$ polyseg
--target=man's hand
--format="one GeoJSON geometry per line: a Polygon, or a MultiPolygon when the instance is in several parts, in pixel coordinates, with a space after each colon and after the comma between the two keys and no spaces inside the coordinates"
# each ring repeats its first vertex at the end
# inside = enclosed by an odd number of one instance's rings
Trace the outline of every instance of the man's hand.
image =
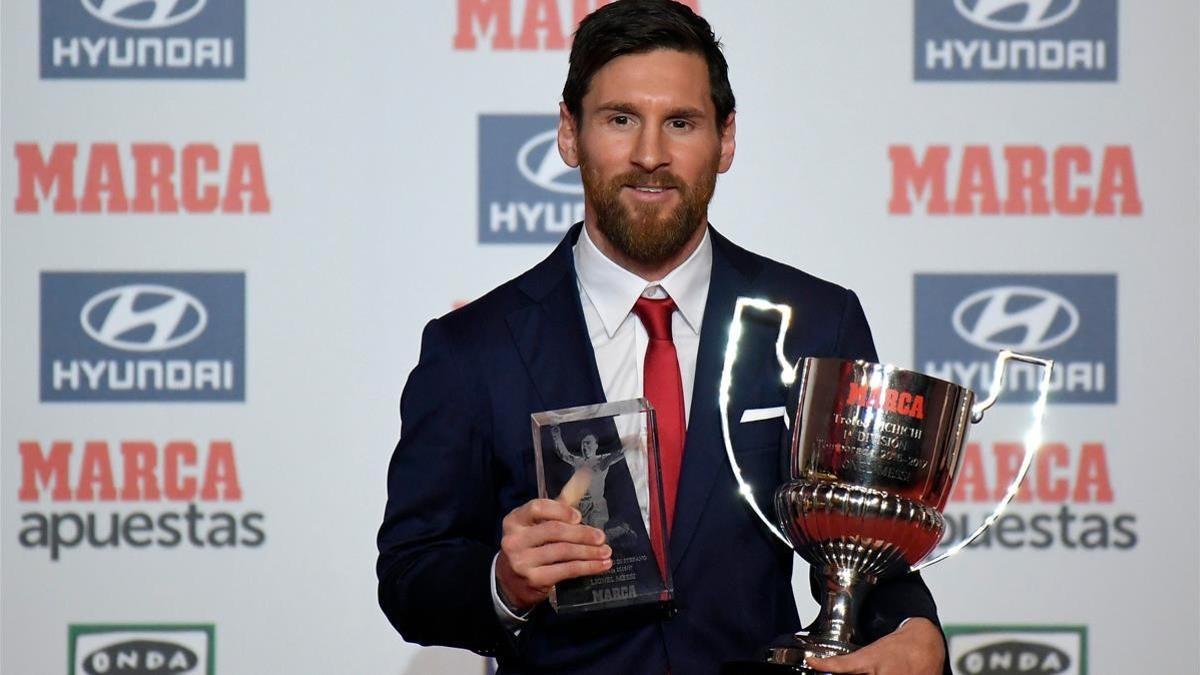
{"type": "Polygon", "coordinates": [[[846,655],[823,659],[809,659],[807,665],[819,671],[842,674],[893,675],[942,675],[945,654],[942,636],[935,624],[924,618],[913,618],[894,632],[861,649],[846,655]]]}
{"type": "Polygon", "coordinates": [[[509,513],[504,519],[500,553],[496,565],[496,575],[502,597],[518,611],[526,611],[546,598],[552,585],[566,579],[602,573],[612,567],[611,548],[605,544],[605,535],[601,530],[581,524],[580,512],[562,502],[545,499],[534,499],[509,513]]]}

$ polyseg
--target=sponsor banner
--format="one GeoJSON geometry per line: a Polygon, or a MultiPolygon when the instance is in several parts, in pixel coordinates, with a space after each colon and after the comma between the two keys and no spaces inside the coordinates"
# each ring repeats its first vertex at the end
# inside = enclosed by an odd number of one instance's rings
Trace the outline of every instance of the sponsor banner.
{"type": "Polygon", "coordinates": [[[40,0],[40,74],[43,79],[67,78],[128,79],[162,78],[177,79],[243,79],[245,75],[245,0],[40,0]]]}
{"type": "Polygon", "coordinates": [[[21,465],[18,499],[22,508],[18,542],[23,549],[42,549],[53,562],[77,548],[143,550],[189,548],[225,550],[262,547],[266,538],[263,512],[239,509],[244,496],[232,441],[216,440],[204,443],[176,439],[162,444],[147,440],[124,440],[112,443],[105,440],[88,440],[84,442],[21,440],[18,448],[21,465]]]}
{"type": "Polygon", "coordinates": [[[40,401],[245,401],[245,274],[227,272],[42,272],[40,282],[40,401]]]}
{"type": "Polygon", "coordinates": [[[572,224],[583,219],[583,187],[579,171],[564,164],[557,149],[558,115],[514,115],[486,114],[479,116],[479,242],[484,244],[507,243],[557,243],[572,224]]]}
{"type": "Polygon", "coordinates": [[[1132,148],[1127,145],[1112,145],[1095,148],[1079,145],[1046,146],[1009,144],[994,149],[989,145],[974,144],[958,147],[942,144],[930,145],[920,150],[908,144],[894,144],[887,149],[893,182],[887,211],[893,215],[910,215],[916,210],[931,215],[1105,215],[1138,216],[1143,210],[1132,148]]]}
{"type": "Polygon", "coordinates": [[[69,675],[107,675],[111,673],[133,675],[215,675],[215,627],[211,624],[72,624],[68,630],[69,675]]]}
{"type": "Polygon", "coordinates": [[[271,211],[259,145],[254,143],[235,143],[227,153],[215,144],[199,142],[178,146],[165,143],[131,143],[127,149],[112,143],[93,143],[57,142],[48,148],[36,143],[16,143],[13,151],[18,163],[19,186],[14,208],[16,213],[37,213],[44,207],[56,213],[244,213],[263,213],[271,211]]]}
{"type": "Polygon", "coordinates": [[[1118,71],[1117,0],[915,0],[914,23],[914,75],[916,80],[1085,81],[1116,81],[1118,71]]]}
{"type": "Polygon", "coordinates": [[[1087,626],[965,626],[947,625],[943,627],[947,638],[950,661],[954,672],[958,675],[1087,675],[1087,626]]]}
{"type": "MultiPolygon", "coordinates": [[[[1137,514],[1123,510],[1117,502],[1108,462],[1108,448],[1102,442],[1084,442],[1078,445],[1050,441],[1041,446],[1017,494],[1004,515],[968,547],[992,550],[1075,550],[1085,552],[1109,550],[1126,551],[1138,546],[1137,514]]],[[[1018,475],[1024,456],[1025,445],[1017,441],[1000,441],[986,444],[971,441],[964,449],[958,476],[945,511],[945,530],[938,548],[942,549],[967,538],[990,514],[995,505],[1002,500],[1012,480],[1018,475]]]]}
{"type": "MultiPolygon", "coordinates": [[[[1117,277],[1113,274],[920,274],[915,275],[914,324],[915,362],[919,371],[961,384],[981,394],[991,390],[995,354],[1002,349],[1054,359],[1050,403],[1110,404],[1117,402],[1117,277]]],[[[999,403],[1028,403],[1035,400],[1041,369],[1030,364],[1014,363],[1008,366],[999,403]]]]}
{"type": "MultiPolygon", "coordinates": [[[[454,49],[470,51],[479,50],[514,51],[564,50],[568,48],[575,28],[584,17],[613,0],[457,0],[456,27],[452,43],[454,49]]],[[[678,0],[683,3],[699,13],[699,0],[678,0]]]]}

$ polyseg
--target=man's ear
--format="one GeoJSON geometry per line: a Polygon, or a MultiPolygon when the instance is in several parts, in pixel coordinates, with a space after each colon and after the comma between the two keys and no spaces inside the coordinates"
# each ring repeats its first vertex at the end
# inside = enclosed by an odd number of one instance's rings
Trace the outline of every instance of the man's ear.
{"type": "Polygon", "coordinates": [[[736,139],[735,141],[736,127],[735,112],[730,112],[726,119],[720,128],[720,157],[718,169],[718,173],[724,173],[730,169],[734,156],[736,147],[736,139]]]}
{"type": "Polygon", "coordinates": [[[560,102],[558,131],[557,132],[557,144],[560,155],[564,163],[571,168],[579,167],[578,150],[578,130],[576,121],[567,108],[565,102],[560,102]]]}

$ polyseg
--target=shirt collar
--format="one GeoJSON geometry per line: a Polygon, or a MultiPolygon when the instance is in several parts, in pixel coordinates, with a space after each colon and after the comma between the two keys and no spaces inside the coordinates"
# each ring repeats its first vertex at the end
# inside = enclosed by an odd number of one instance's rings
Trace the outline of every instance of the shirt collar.
{"type": "Polygon", "coordinates": [[[658,281],[647,281],[618,265],[602,253],[588,235],[586,225],[582,230],[573,250],[576,272],[580,286],[598,312],[607,334],[611,339],[630,313],[637,299],[644,294],[650,297],[659,297],[664,290],[675,302],[684,320],[695,334],[699,333],[709,288],[712,264],[712,248],[710,234],[706,224],[704,236],[694,252],[682,263],[658,281]]]}

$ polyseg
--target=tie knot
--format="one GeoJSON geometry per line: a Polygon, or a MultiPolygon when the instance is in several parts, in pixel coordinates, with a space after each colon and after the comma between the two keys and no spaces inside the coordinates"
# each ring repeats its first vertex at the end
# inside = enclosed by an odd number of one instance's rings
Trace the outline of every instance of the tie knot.
{"type": "Polygon", "coordinates": [[[655,299],[639,297],[634,306],[633,310],[643,324],[651,340],[672,340],[671,321],[672,315],[677,307],[672,298],[655,299]]]}

